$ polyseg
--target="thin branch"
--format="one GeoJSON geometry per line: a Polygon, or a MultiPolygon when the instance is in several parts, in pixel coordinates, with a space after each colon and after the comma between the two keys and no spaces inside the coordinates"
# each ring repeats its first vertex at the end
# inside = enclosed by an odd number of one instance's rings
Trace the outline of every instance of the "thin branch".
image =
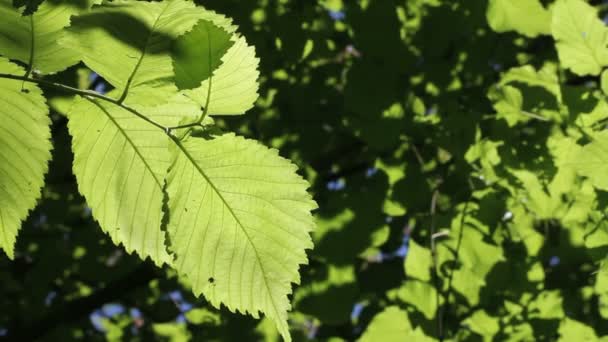
{"type": "MultiPolygon", "coordinates": [[[[455,265],[450,271],[448,278],[448,285],[445,296],[445,305],[440,307],[438,315],[443,326],[444,314],[449,311],[450,299],[452,288],[452,284],[455,267],[458,262],[459,258],[459,253],[462,242],[463,237],[463,233],[465,225],[465,220],[467,213],[470,201],[468,199],[465,203],[460,222],[460,228],[456,248],[454,262],[455,260],[455,265]]],[[[440,342],[444,340],[444,336],[442,332],[439,337],[440,342]]]]}
{"type": "MultiPolygon", "coordinates": [[[[433,193],[431,201],[430,213],[431,217],[431,226],[430,244],[432,259],[432,277],[434,286],[436,290],[435,298],[436,302],[436,306],[439,307],[440,303],[439,293],[440,293],[438,272],[437,269],[437,252],[435,246],[436,230],[436,213],[437,199],[440,192],[436,189],[433,193]]],[[[443,333],[443,327],[441,321],[438,316],[437,323],[437,335],[442,337],[443,333]]]]}
{"type": "MultiPolygon", "coordinates": [[[[33,15],[30,15],[30,30],[31,28],[30,41],[31,45],[30,48],[30,52],[28,68],[24,77],[28,78],[31,74],[33,69],[34,63],[35,38],[35,29],[33,15]]],[[[22,91],[24,91],[25,80],[24,82],[23,80],[22,87],[22,91]]]]}
{"type": "Polygon", "coordinates": [[[148,118],[134,109],[121,103],[120,101],[90,90],[84,90],[72,87],[66,85],[26,76],[22,76],[0,73],[0,78],[19,80],[26,82],[33,83],[56,89],[61,91],[83,96],[97,98],[116,105],[142,119],[163,131],[167,133],[167,128],[148,118]]]}
{"type": "Polygon", "coordinates": [[[522,110],[521,113],[526,116],[528,117],[542,121],[548,122],[552,120],[549,119],[534,113],[528,111],[522,110]]]}

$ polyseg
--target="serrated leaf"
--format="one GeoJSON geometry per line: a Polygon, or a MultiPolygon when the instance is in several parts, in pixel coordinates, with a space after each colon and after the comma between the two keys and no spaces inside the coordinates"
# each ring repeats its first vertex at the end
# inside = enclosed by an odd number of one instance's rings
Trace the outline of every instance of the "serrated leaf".
{"type": "Polygon", "coordinates": [[[42,74],[53,74],[79,62],[78,52],[59,46],[56,41],[63,35],[64,28],[69,25],[70,16],[85,10],[93,4],[93,0],[81,1],[83,7],[50,1],[45,1],[32,16],[22,16],[21,11],[13,7],[11,0],[0,0],[0,50],[0,54],[12,59],[31,65],[32,69],[38,71],[42,74]]]}
{"type": "Polygon", "coordinates": [[[539,35],[551,34],[551,13],[537,0],[490,0],[486,14],[487,19],[490,26],[494,31],[499,32],[515,31],[529,37],[535,37],[539,35]]]}
{"type": "Polygon", "coordinates": [[[556,45],[562,66],[571,69],[576,75],[599,75],[603,67],[608,65],[608,28],[598,17],[596,9],[583,0],[558,0],[553,8],[552,31],[553,36],[557,42],[556,45]]]}
{"type": "Polygon", "coordinates": [[[278,156],[276,150],[271,150],[253,141],[227,134],[211,139],[191,137],[175,147],[173,164],[167,178],[168,205],[170,213],[168,228],[172,249],[176,256],[174,266],[180,275],[187,277],[192,284],[194,293],[198,295],[203,294],[215,306],[226,305],[230,310],[250,313],[256,318],[260,311],[273,320],[284,338],[289,341],[290,337],[287,325],[287,312],[291,306],[287,297],[291,292],[291,283],[299,283],[298,266],[307,262],[305,250],[312,247],[310,233],[315,225],[310,211],[316,208],[316,204],[306,191],[308,183],[296,174],[296,167],[288,161],[278,156]]]}
{"type": "Polygon", "coordinates": [[[83,62],[94,71],[100,75],[118,90],[117,98],[124,99],[125,103],[140,106],[155,106],[166,102],[179,91],[174,83],[174,75],[171,58],[171,47],[175,39],[193,27],[203,16],[204,10],[187,1],[181,0],[159,2],[117,1],[96,6],[88,13],[74,17],[65,38],[60,41],[63,46],[74,49],[81,54],[83,62]]]}
{"type": "Polygon", "coordinates": [[[226,52],[234,43],[230,40],[231,36],[226,30],[217,26],[212,22],[207,20],[201,20],[192,30],[184,34],[174,43],[172,51],[173,57],[173,66],[175,71],[176,85],[181,89],[191,89],[200,87],[202,82],[210,77],[212,73],[221,63],[221,59],[226,52]]]}
{"type": "MultiPolygon", "coordinates": [[[[99,222],[102,229],[107,232],[115,243],[122,243],[130,253],[135,251],[144,258],[149,257],[157,264],[170,263],[169,256],[166,250],[165,233],[160,229],[163,218],[163,191],[165,174],[170,164],[169,145],[169,138],[158,128],[118,106],[105,102],[81,98],[76,101],[69,114],[69,131],[73,138],[74,164],[73,169],[77,179],[80,192],[84,195],[95,219],[99,222]]],[[[199,115],[198,106],[184,98],[181,103],[176,99],[169,105],[164,105],[146,112],[146,117],[168,126],[176,125],[181,118],[190,116],[193,118],[199,115]]]]}
{"type": "MultiPolygon", "coordinates": [[[[15,80],[0,79],[0,234],[0,246],[10,258],[14,258],[14,246],[19,228],[29,212],[35,205],[40,195],[51,154],[51,148],[48,109],[41,91],[38,87],[15,80]]],[[[21,75],[26,71],[0,57],[0,73],[21,75]]]]}

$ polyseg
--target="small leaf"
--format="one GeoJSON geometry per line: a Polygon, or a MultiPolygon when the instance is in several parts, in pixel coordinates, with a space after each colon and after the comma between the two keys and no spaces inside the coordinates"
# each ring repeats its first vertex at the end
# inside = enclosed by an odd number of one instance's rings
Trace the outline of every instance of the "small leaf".
{"type": "MultiPolygon", "coordinates": [[[[14,80],[0,79],[0,249],[4,250],[10,258],[14,258],[14,246],[17,234],[22,222],[26,217],[30,209],[34,207],[40,195],[51,154],[51,148],[48,109],[41,91],[33,85],[14,80]]],[[[25,71],[4,59],[0,57],[0,73],[22,75],[25,71]]]]}
{"type": "Polygon", "coordinates": [[[233,44],[230,34],[210,21],[206,20],[201,20],[193,29],[182,36],[177,40],[173,46],[173,66],[175,71],[176,83],[179,89],[189,89],[196,88],[201,86],[201,82],[209,78],[214,70],[221,64],[221,59],[226,52],[233,44]]]}
{"type": "Polygon", "coordinates": [[[186,91],[187,95],[199,103],[211,115],[240,115],[251,109],[258,96],[259,59],[255,56],[255,48],[248,45],[244,37],[235,34],[237,27],[233,25],[223,16],[207,10],[204,19],[210,21],[227,32],[231,34],[231,46],[221,59],[221,65],[213,71],[212,77],[203,81],[200,87],[186,91]]]}

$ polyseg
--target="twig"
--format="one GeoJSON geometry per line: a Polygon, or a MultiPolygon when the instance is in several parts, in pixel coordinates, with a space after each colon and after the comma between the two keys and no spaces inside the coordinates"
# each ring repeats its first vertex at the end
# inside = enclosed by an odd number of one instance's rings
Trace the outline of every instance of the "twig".
{"type": "MultiPolygon", "coordinates": [[[[432,268],[431,272],[434,286],[436,290],[435,293],[436,306],[439,307],[440,303],[439,292],[440,294],[439,280],[437,268],[437,252],[435,246],[436,230],[435,232],[436,216],[436,208],[439,191],[436,189],[433,193],[431,201],[430,213],[431,217],[431,223],[430,227],[431,229],[430,242],[432,261],[432,268]]],[[[443,326],[441,320],[437,316],[437,335],[442,337],[443,333],[443,326]]]]}
{"type": "MultiPolygon", "coordinates": [[[[467,213],[470,201],[467,200],[461,217],[460,224],[460,228],[456,247],[455,256],[455,265],[450,271],[448,278],[448,285],[445,296],[445,305],[439,308],[438,318],[443,326],[444,314],[449,311],[450,297],[452,289],[452,285],[453,277],[456,265],[459,259],[459,253],[463,237],[463,233],[465,225],[465,220],[467,213]]],[[[440,342],[444,341],[444,336],[442,332],[439,336],[440,342]]]]}
{"type": "Polygon", "coordinates": [[[19,80],[26,82],[33,83],[49,87],[58,90],[86,97],[91,97],[103,100],[118,106],[136,116],[155,126],[163,131],[167,131],[167,128],[148,118],[131,107],[125,105],[117,100],[90,90],[84,90],[57,83],[39,79],[22,76],[0,73],[0,78],[19,80]]]}

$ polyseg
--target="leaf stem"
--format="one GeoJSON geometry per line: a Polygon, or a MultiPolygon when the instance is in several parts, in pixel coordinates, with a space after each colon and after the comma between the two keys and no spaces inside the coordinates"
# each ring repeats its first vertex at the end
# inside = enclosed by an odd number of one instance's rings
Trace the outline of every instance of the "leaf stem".
{"type": "MultiPolygon", "coordinates": [[[[30,52],[28,68],[26,72],[25,77],[28,78],[31,74],[33,69],[34,63],[35,38],[35,33],[34,18],[33,20],[34,14],[30,15],[30,27],[31,31],[30,38],[30,52]]],[[[22,92],[24,89],[25,81],[23,81],[22,86],[22,92]]]]}
{"type": "Polygon", "coordinates": [[[171,133],[172,130],[188,128],[196,127],[197,126],[201,126],[202,128],[202,124],[198,122],[194,122],[194,123],[187,124],[170,127],[167,127],[166,129],[167,133],[171,133]]]}

